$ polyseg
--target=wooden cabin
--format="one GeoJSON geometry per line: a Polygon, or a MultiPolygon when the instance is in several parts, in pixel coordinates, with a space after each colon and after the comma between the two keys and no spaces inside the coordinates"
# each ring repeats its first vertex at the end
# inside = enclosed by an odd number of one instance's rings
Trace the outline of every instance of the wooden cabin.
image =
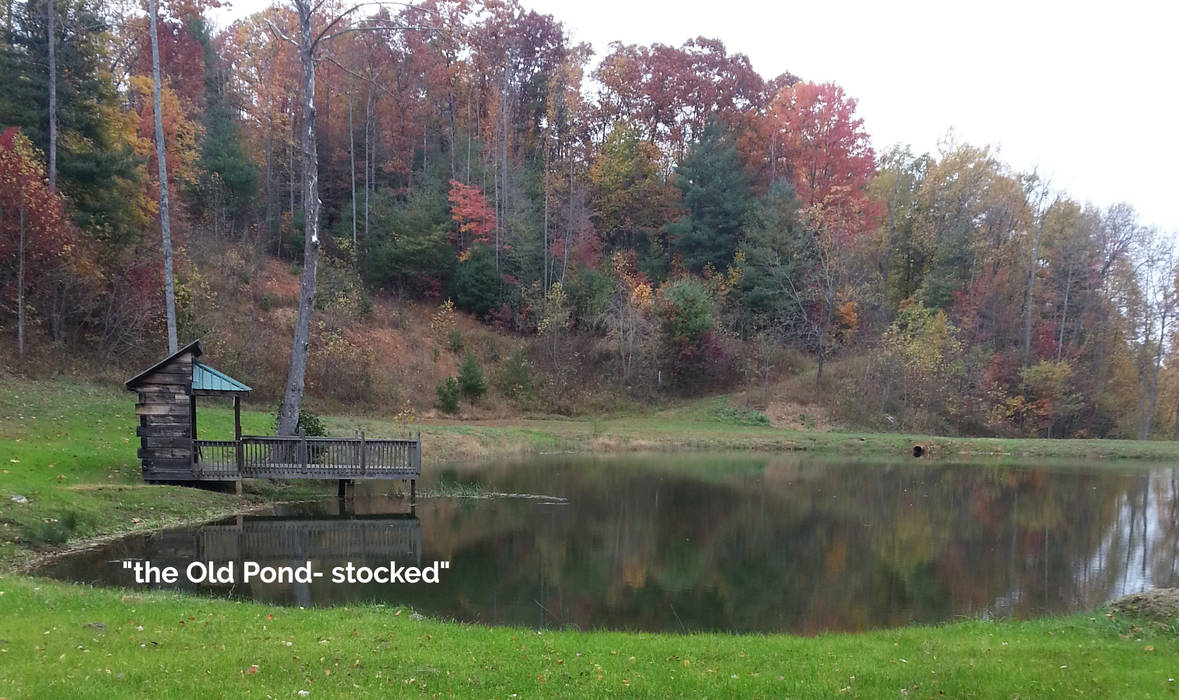
{"type": "Polygon", "coordinates": [[[198,396],[231,396],[235,410],[235,439],[240,438],[240,399],[251,391],[250,387],[198,361],[202,353],[201,345],[198,339],[125,382],[127,389],[138,393],[136,412],[141,422],[137,430],[141,445],[138,451],[144,480],[149,482],[202,481],[194,454],[194,441],[197,436],[196,410],[198,396]]]}
{"type": "Polygon", "coordinates": [[[344,482],[359,479],[390,479],[410,481],[412,491],[421,472],[420,435],[406,439],[366,439],[362,432],[353,438],[290,436],[242,436],[240,413],[240,400],[252,390],[249,386],[199,361],[202,351],[199,339],[126,381],[126,388],[137,393],[136,413],[141,420],[137,432],[141,445],[138,451],[145,482],[239,481],[243,478],[301,479],[329,479],[344,482]],[[234,412],[234,440],[200,440],[197,433],[197,397],[232,397],[234,412]]]}

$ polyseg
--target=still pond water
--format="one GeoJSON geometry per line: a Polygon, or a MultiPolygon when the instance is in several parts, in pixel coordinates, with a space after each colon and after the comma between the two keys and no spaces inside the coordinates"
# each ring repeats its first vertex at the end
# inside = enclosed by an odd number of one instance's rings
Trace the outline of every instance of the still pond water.
{"type": "Polygon", "coordinates": [[[362,485],[354,499],[285,506],[269,516],[250,517],[125,539],[53,562],[40,573],[64,580],[130,587],[133,580],[119,561],[138,558],[183,569],[193,560],[237,561],[252,560],[268,566],[312,563],[326,573],[334,566],[451,561],[438,584],[332,584],[326,577],[309,584],[174,585],[187,591],[303,606],[332,606],[369,600],[408,605],[428,616],[487,624],[543,628],[816,633],[827,630],[854,631],[974,617],[1024,617],[1086,609],[1126,593],[1179,584],[1179,472],[1170,468],[1120,468],[1096,465],[1029,467],[941,464],[923,461],[865,464],[800,457],[693,454],[595,458],[558,456],[516,463],[441,470],[419,483],[419,503],[412,509],[384,483],[362,485]]]}

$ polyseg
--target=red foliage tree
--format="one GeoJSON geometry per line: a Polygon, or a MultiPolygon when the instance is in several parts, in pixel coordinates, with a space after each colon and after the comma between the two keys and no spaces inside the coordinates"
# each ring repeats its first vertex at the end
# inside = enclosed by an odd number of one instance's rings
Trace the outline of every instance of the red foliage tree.
{"type": "MultiPolygon", "coordinates": [[[[184,104],[187,113],[196,113],[204,102],[205,82],[205,64],[202,46],[181,21],[162,19],[158,23],[158,32],[161,74],[168,86],[173,89],[184,104]]],[[[139,28],[140,36],[136,44],[138,48],[134,60],[134,71],[136,75],[152,76],[151,46],[148,30],[147,20],[143,19],[139,28]]]]}
{"type": "Polygon", "coordinates": [[[475,243],[487,243],[496,226],[496,217],[481,188],[473,185],[466,185],[456,180],[450,180],[449,200],[451,207],[451,219],[458,224],[457,245],[460,250],[465,250],[475,243]]]}
{"type": "Polygon", "coordinates": [[[594,73],[594,77],[602,86],[596,117],[603,134],[615,123],[628,122],[638,127],[643,138],[659,145],[665,156],[675,160],[681,159],[688,145],[696,140],[710,121],[715,120],[729,127],[736,127],[748,111],[763,108],[765,84],[744,54],[729,54],[721,41],[699,37],[678,48],[655,43],[649,47],[615,43],[594,73]]]}
{"type": "Polygon", "coordinates": [[[21,338],[23,342],[25,308],[31,291],[38,286],[46,275],[63,257],[69,243],[69,238],[60,195],[48,187],[43,161],[30,142],[17,128],[11,128],[0,134],[0,262],[0,311],[18,316],[21,338]]]}
{"type": "Polygon", "coordinates": [[[807,82],[784,87],[773,100],[769,110],[770,138],[774,139],[775,171],[789,175],[798,195],[807,206],[823,208],[825,223],[837,223],[845,235],[868,231],[876,212],[865,190],[875,171],[874,153],[862,119],[855,115],[856,100],[846,95],[842,88],[832,83],[817,84],[807,82]]]}

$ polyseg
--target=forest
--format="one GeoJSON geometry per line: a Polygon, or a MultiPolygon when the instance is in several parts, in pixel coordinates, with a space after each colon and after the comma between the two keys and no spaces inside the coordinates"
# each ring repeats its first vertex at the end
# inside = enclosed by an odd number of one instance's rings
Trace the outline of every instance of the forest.
{"type": "Polygon", "coordinates": [[[572,38],[560,18],[531,11],[515,0],[428,0],[406,4],[295,0],[218,27],[210,18],[217,0],[164,0],[154,14],[126,0],[5,0],[0,5],[0,338],[8,371],[142,367],[164,355],[168,337],[203,338],[222,370],[251,379],[261,399],[291,397],[287,353],[303,328],[308,397],[417,413],[460,410],[460,397],[517,411],[572,413],[738,391],[752,421],[782,392],[819,406],[836,426],[973,435],[1179,439],[1179,372],[1175,371],[1178,260],[1173,235],[1145,224],[1128,203],[1102,207],[1075,199],[1036,172],[1017,171],[991,146],[965,143],[949,131],[932,154],[871,141],[852,94],[790,73],[765,77],[718,39],[699,37],[677,46],[611,44],[602,56],[572,38]],[[310,281],[315,303],[293,288],[310,281]]]}

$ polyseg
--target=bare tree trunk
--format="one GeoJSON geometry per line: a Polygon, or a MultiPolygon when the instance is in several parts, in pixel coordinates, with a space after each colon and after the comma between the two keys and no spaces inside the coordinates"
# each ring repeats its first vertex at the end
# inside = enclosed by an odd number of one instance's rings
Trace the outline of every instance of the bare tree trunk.
{"type": "Polygon", "coordinates": [[[569,251],[574,223],[574,166],[572,154],[569,154],[570,165],[569,170],[569,190],[568,194],[569,202],[569,218],[565,231],[565,235],[562,266],[561,283],[564,284],[568,267],[569,251]]]}
{"type": "Polygon", "coordinates": [[[370,139],[372,116],[372,91],[370,86],[366,92],[365,139],[365,177],[364,188],[365,192],[364,213],[364,233],[367,241],[369,234],[369,222],[371,181],[373,153],[374,150],[370,144],[370,139]]]}
{"type": "Polygon", "coordinates": [[[173,279],[172,248],[170,230],[169,192],[165,151],[165,142],[162,118],[160,65],[157,28],[157,0],[150,0],[149,11],[153,69],[153,103],[159,185],[160,221],[164,262],[165,302],[169,354],[175,354],[178,349],[177,328],[173,279]]]}
{"type": "Polygon", "coordinates": [[[349,117],[348,121],[349,137],[350,175],[351,182],[352,216],[351,228],[353,249],[353,254],[356,255],[357,233],[357,218],[356,185],[354,144],[353,111],[353,101],[351,93],[349,93],[349,117]]]}
{"type": "MultiPolygon", "coordinates": [[[[287,143],[288,165],[288,213],[290,222],[292,227],[294,226],[295,216],[295,193],[296,189],[295,180],[294,157],[294,141],[295,119],[293,108],[290,117],[290,125],[287,143]]],[[[284,235],[280,224],[277,254],[281,258],[284,239],[284,235]]]]}
{"type": "MultiPolygon", "coordinates": [[[[273,193],[272,170],[273,135],[273,119],[269,118],[265,146],[265,193],[266,203],[265,207],[266,225],[266,237],[272,235],[274,229],[273,224],[273,193]]],[[[265,237],[262,244],[265,246],[265,237]]]]}
{"type": "Polygon", "coordinates": [[[1074,265],[1070,259],[1063,302],[1056,360],[1059,363],[1062,357],[1062,352],[1063,342],[1067,320],[1067,315],[1072,282],[1074,270],[1074,265]]]}
{"type": "Polygon", "coordinates": [[[17,282],[18,294],[18,355],[23,356],[25,344],[25,255],[26,239],[25,216],[24,189],[22,186],[18,206],[19,216],[18,278],[17,282]]]}
{"type": "Polygon", "coordinates": [[[542,248],[542,258],[543,262],[542,275],[544,288],[547,292],[549,285],[549,255],[548,251],[549,237],[549,148],[548,144],[549,134],[546,129],[544,144],[544,167],[543,171],[544,185],[543,243],[542,248]]]}
{"type": "Polygon", "coordinates": [[[48,183],[51,190],[56,192],[57,186],[57,114],[56,89],[57,73],[56,68],[55,11],[55,0],[47,0],[47,37],[49,81],[48,132],[48,183]]]}
{"type": "Polygon", "coordinates": [[[467,137],[466,172],[466,176],[464,182],[469,185],[470,181],[471,154],[472,150],[472,129],[470,109],[471,105],[470,89],[468,86],[467,95],[466,125],[467,137]]]}
{"type": "Polygon", "coordinates": [[[1052,209],[1051,205],[1041,213],[1035,229],[1034,241],[1031,256],[1028,262],[1028,276],[1025,306],[1025,321],[1023,351],[1022,366],[1027,367],[1030,361],[1032,316],[1034,297],[1034,285],[1040,245],[1043,229],[1048,213],[1052,209]]]}
{"type": "Polygon", "coordinates": [[[1145,440],[1149,439],[1155,415],[1157,403],[1159,375],[1163,358],[1163,345],[1166,333],[1169,310],[1169,306],[1164,306],[1160,314],[1160,322],[1159,335],[1154,352],[1154,358],[1152,363],[1150,379],[1147,385],[1146,408],[1141,439],[1145,440]]]}
{"type": "Polygon", "coordinates": [[[299,51],[302,69],[302,121],[301,146],[305,226],[303,271],[300,288],[299,304],[282,407],[278,419],[278,435],[293,435],[296,429],[305,386],[305,377],[310,345],[310,324],[316,288],[319,246],[319,232],[318,225],[319,205],[315,97],[315,46],[312,36],[312,0],[293,0],[299,15],[299,51]]]}
{"type": "Polygon", "coordinates": [[[296,116],[294,108],[292,107],[290,118],[288,141],[288,205],[290,218],[293,226],[294,222],[297,189],[296,180],[295,157],[294,159],[295,149],[296,116]]]}

